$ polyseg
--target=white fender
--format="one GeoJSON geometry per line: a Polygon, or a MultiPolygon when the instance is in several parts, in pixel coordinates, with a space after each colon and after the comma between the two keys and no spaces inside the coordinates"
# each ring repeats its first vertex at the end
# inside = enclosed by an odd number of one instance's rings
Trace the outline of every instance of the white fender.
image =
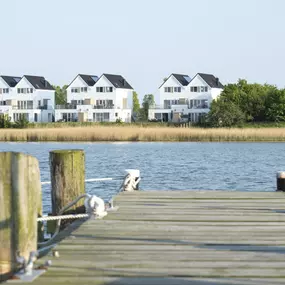
{"type": "Polygon", "coordinates": [[[103,217],[107,215],[107,213],[105,209],[105,201],[100,198],[94,195],[87,197],[87,199],[85,199],[84,203],[86,210],[87,213],[92,213],[98,217],[103,217]]]}

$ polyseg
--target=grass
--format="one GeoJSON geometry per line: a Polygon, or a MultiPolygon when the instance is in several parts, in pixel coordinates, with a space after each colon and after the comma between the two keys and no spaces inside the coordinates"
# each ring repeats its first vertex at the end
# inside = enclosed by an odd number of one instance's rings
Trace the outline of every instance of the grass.
{"type": "Polygon", "coordinates": [[[151,126],[151,127],[132,125],[125,126],[108,125],[106,126],[102,125],[90,126],[72,127],[66,127],[15,129],[0,129],[0,141],[25,141],[36,142],[40,141],[45,142],[51,141],[72,142],[79,142],[86,141],[90,142],[103,141],[148,141],[152,142],[157,141],[174,142],[172,141],[187,142],[228,142],[232,141],[245,142],[247,141],[252,142],[258,141],[267,142],[285,142],[285,128],[237,128],[227,129],[223,128],[215,129],[189,128],[179,128],[159,126],[151,126]]]}

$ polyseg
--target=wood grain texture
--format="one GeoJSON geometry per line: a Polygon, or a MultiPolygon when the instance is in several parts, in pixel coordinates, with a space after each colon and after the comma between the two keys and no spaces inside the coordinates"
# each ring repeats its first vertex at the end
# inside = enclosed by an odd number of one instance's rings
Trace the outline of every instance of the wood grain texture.
{"type": "Polygon", "coordinates": [[[37,239],[38,233],[37,228],[37,217],[42,214],[41,189],[39,165],[36,158],[21,153],[8,152],[4,153],[0,153],[0,276],[4,276],[12,272],[17,269],[16,258],[16,252],[19,251],[20,255],[28,259],[31,251],[37,250],[37,239]]]}
{"type": "Polygon", "coordinates": [[[102,220],[90,219],[69,235],[56,247],[61,257],[57,259],[52,258],[53,266],[34,283],[42,285],[47,284],[118,284],[187,284],[207,285],[220,284],[285,284],[285,193],[263,192],[185,191],[154,191],[140,192],[120,193],[115,199],[115,203],[119,208],[117,212],[111,212],[102,220]]]}
{"type": "MultiPolygon", "coordinates": [[[[85,193],[85,156],[83,150],[56,150],[50,152],[50,160],[51,182],[52,190],[51,194],[52,200],[52,211],[53,215],[57,215],[61,209],[74,200],[79,196],[85,193]]],[[[71,208],[69,209],[77,210],[75,209],[84,204],[81,200],[79,203],[71,208]]]]}

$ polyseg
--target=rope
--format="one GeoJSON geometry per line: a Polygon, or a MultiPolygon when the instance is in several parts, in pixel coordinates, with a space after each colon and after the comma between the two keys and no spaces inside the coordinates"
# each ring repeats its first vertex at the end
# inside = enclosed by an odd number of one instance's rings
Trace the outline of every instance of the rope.
{"type": "Polygon", "coordinates": [[[70,215],[51,216],[45,216],[38,218],[37,217],[37,222],[50,221],[60,220],[65,219],[71,219],[86,218],[90,216],[89,214],[73,214],[75,215],[70,214],[70,215]]]}
{"type": "MultiPolygon", "coordinates": [[[[61,220],[64,219],[68,219],[87,218],[93,215],[100,218],[106,216],[107,214],[105,203],[102,199],[96,196],[95,195],[91,196],[87,194],[83,194],[63,208],[59,212],[57,216],[47,216],[41,217],[36,220],[39,222],[46,221],[50,221],[54,220],[57,221],[55,233],[53,235],[49,240],[44,242],[38,243],[38,245],[43,246],[47,246],[47,244],[51,243],[58,234],[60,230],[61,220]],[[84,198],[85,198],[84,204],[86,209],[86,214],[65,215],[61,215],[66,211],[77,203],[84,198]]],[[[137,186],[141,179],[140,177],[137,177],[131,173],[128,173],[124,178],[124,180],[121,186],[118,190],[118,192],[123,191],[133,191],[137,189],[137,186]]],[[[117,178],[95,178],[91,179],[84,180],[87,182],[92,182],[113,180],[117,178]]],[[[48,184],[52,183],[49,181],[45,181],[47,182],[42,182],[42,185],[48,184]]],[[[111,209],[113,209],[113,203],[111,199],[110,203],[111,205],[111,209]]]]}
{"type": "MultiPolygon", "coordinates": [[[[82,194],[84,195],[81,195],[76,199],[63,208],[59,211],[59,216],[61,216],[65,211],[73,206],[80,201],[80,200],[84,198],[85,198],[90,196],[86,194],[82,194]]],[[[38,243],[38,245],[43,246],[47,245],[48,244],[58,235],[59,231],[60,231],[61,219],[58,219],[57,221],[55,233],[52,236],[48,241],[38,243]]]]}
{"type": "MultiPolygon", "coordinates": [[[[125,177],[123,176],[119,177],[111,178],[96,178],[86,179],[85,182],[97,182],[112,181],[120,180],[125,177]]],[[[40,185],[50,185],[51,183],[51,181],[45,181],[40,183],[42,184],[40,185]]]]}

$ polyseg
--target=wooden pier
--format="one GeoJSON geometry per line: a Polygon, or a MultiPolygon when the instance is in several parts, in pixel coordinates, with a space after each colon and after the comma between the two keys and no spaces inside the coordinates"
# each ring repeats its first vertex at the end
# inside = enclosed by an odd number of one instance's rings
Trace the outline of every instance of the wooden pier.
{"type": "MultiPolygon", "coordinates": [[[[58,244],[56,248],[59,254],[58,258],[48,255],[37,262],[42,263],[49,258],[53,261],[47,272],[34,281],[33,284],[180,284],[212,285],[217,284],[285,284],[285,194],[281,192],[241,192],[219,191],[136,191],[129,193],[121,193],[115,197],[115,205],[119,207],[117,211],[111,212],[103,219],[90,219],[85,222],[58,244]]],[[[72,226],[76,227],[77,220],[72,226]]]]}

